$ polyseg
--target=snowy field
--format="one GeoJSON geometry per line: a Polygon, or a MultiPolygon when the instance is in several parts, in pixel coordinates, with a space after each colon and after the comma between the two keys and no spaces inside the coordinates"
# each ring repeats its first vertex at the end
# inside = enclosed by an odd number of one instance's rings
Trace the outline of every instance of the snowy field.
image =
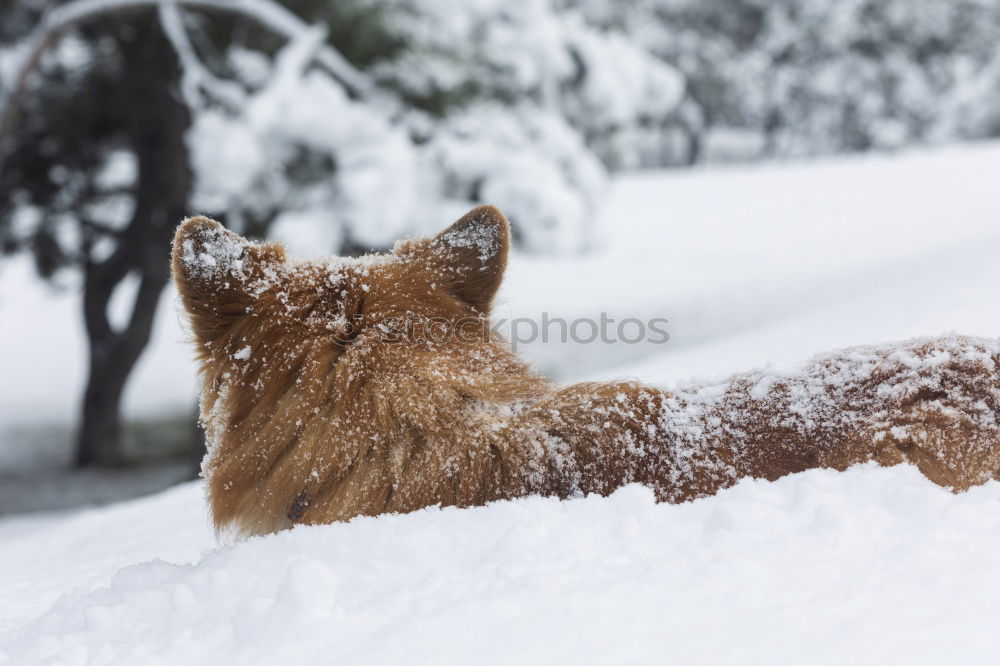
{"type": "MultiPolygon", "coordinates": [[[[816,470],[771,484],[748,481],[715,497],[679,506],[654,506],[647,491],[630,487],[611,497],[564,502],[531,499],[471,510],[435,510],[286,533],[220,548],[211,534],[197,483],[107,508],[0,519],[0,664],[272,664],[284,659],[303,664],[710,663],[996,663],[995,628],[1000,622],[1000,483],[955,496],[928,483],[914,470],[864,468],[841,474],[816,470]]],[[[641,174],[617,181],[603,212],[605,240],[600,250],[584,258],[513,257],[496,317],[667,317],[671,339],[666,345],[527,344],[520,349],[541,368],[560,379],[627,376],[662,385],[772,363],[795,363],[818,351],[846,345],[945,333],[1000,336],[1000,197],[995,196],[1000,144],[770,167],[641,174]]],[[[33,283],[25,261],[0,265],[0,365],[0,433],[29,422],[69,423],[84,371],[74,299],[33,283]]],[[[128,412],[139,416],[192,409],[195,378],[171,294],[166,294],[154,341],[128,391],[128,412]]],[[[1,433],[0,465],[53,463],[1,433]]]]}
{"type": "Polygon", "coordinates": [[[6,576],[0,620],[11,632],[4,638],[6,663],[163,665],[382,664],[995,664],[1000,576],[1000,483],[957,496],[929,484],[914,468],[881,470],[865,467],[846,472],[812,471],[772,483],[746,481],[714,498],[676,506],[654,504],[649,490],[633,485],[611,496],[565,502],[535,498],[468,510],[429,510],[326,527],[299,527],[288,533],[218,548],[204,521],[199,487],[192,483],[147,499],[42,522],[7,521],[1,560],[6,576]],[[24,619],[51,606],[39,619],[24,619]]]}

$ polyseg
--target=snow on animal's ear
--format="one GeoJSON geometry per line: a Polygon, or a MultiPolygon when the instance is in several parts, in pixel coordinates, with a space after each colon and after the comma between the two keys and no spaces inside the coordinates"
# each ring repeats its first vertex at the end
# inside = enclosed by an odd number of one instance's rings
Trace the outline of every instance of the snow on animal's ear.
{"type": "Polygon", "coordinates": [[[178,228],[173,242],[172,259],[173,277],[182,301],[192,320],[196,332],[208,332],[233,317],[245,314],[258,284],[270,272],[268,268],[285,263],[285,252],[279,244],[254,244],[205,216],[186,219],[178,228]]]}
{"type": "Polygon", "coordinates": [[[509,223],[501,211],[493,206],[486,205],[475,208],[431,240],[428,247],[434,257],[433,264],[443,284],[453,296],[472,307],[479,313],[488,314],[494,297],[501,283],[506,266],[510,243],[509,223]]]}

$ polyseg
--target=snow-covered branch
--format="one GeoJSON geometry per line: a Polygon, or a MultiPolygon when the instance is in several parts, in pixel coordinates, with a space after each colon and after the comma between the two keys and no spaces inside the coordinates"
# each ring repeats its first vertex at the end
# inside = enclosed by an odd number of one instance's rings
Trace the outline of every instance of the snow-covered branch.
{"type": "Polygon", "coordinates": [[[182,13],[177,0],[168,0],[159,4],[159,13],[160,23],[168,40],[173,47],[181,64],[183,74],[181,83],[182,91],[188,105],[193,108],[200,107],[203,95],[210,96],[214,99],[223,102],[228,108],[235,108],[239,103],[242,96],[238,84],[218,78],[202,63],[188,36],[182,13]]]}
{"type": "MultiPolygon", "coordinates": [[[[177,6],[225,12],[242,15],[290,40],[312,29],[310,25],[274,0],[73,0],[47,13],[41,22],[23,42],[11,51],[18,60],[12,68],[13,74],[11,88],[0,97],[0,142],[5,137],[12,125],[18,102],[29,77],[45,52],[61,35],[75,26],[103,15],[141,8],[168,6],[177,6]]],[[[354,67],[333,47],[325,44],[315,53],[315,61],[335,78],[353,98],[362,97],[372,92],[373,86],[368,77],[354,67]]]]}

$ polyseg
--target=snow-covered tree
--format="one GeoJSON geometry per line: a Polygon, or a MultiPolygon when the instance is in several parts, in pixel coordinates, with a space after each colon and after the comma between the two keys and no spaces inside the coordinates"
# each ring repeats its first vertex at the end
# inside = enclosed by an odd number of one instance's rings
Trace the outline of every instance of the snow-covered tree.
{"type": "MultiPolygon", "coordinates": [[[[625,34],[588,23],[584,14],[553,2],[481,0],[351,0],[350,22],[360,16],[374,17],[361,29],[385,47],[379,52],[363,51],[339,29],[330,33],[335,45],[373,80],[377,94],[358,100],[340,92],[338,85],[308,70],[308,42],[289,46],[271,60],[241,46],[226,55],[243,80],[242,100],[231,109],[215,108],[196,114],[194,137],[222,137],[239,176],[222,180],[218,170],[195,169],[210,176],[198,185],[209,210],[226,209],[233,219],[259,216],[270,210],[282,210],[274,230],[282,237],[301,237],[303,225],[324,226],[324,235],[345,240],[350,247],[387,245],[401,233],[423,231],[427,223],[488,198],[510,213],[520,245],[532,251],[579,251],[592,240],[595,207],[609,169],[631,161],[619,140],[633,127],[671,111],[683,90],[677,71],[629,42],[625,34]],[[341,165],[338,178],[323,181],[292,202],[282,197],[290,190],[273,167],[307,153],[320,162],[341,165]],[[326,119],[339,117],[339,127],[326,119]]],[[[333,26],[345,19],[344,3],[325,12],[313,2],[308,14],[333,26]]],[[[196,152],[208,142],[193,139],[191,148],[196,152]]]]}
{"type": "Polygon", "coordinates": [[[279,236],[296,251],[351,252],[387,246],[400,235],[420,232],[473,203],[489,200],[510,212],[520,246],[537,252],[574,252],[586,248],[593,238],[593,217],[609,169],[630,162],[629,131],[671,111],[683,90],[676,70],[632,44],[620,28],[594,22],[574,5],[553,0],[177,0],[34,0],[0,7],[0,237],[6,250],[31,249],[44,276],[69,266],[81,269],[90,364],[77,453],[79,464],[115,462],[119,455],[119,407],[126,380],[148,339],[159,296],[168,278],[166,254],[172,228],[186,212],[210,213],[246,234],[279,236]],[[132,315],[125,324],[112,321],[107,312],[113,295],[132,294],[132,315]]]}
{"type": "MultiPolygon", "coordinates": [[[[7,122],[7,132],[0,139],[0,222],[7,250],[30,249],[43,276],[68,266],[78,267],[82,275],[83,313],[89,345],[89,375],[83,395],[76,461],[81,465],[117,463],[120,451],[119,404],[128,377],[148,341],[161,293],[169,278],[168,248],[173,228],[188,208],[189,170],[184,138],[189,122],[189,111],[175,96],[180,74],[178,64],[153,15],[83,28],[53,44],[43,57],[7,122]],[[130,295],[132,306],[124,323],[113,321],[108,308],[115,293],[130,295]]],[[[6,25],[7,17],[0,11],[0,21],[6,25]]]]}

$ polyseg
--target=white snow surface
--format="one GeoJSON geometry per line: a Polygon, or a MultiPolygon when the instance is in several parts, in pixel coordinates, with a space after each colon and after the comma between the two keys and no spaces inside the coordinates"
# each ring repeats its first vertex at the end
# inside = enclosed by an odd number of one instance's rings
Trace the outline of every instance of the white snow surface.
{"type": "Polygon", "coordinates": [[[19,664],[419,664],[776,664],[994,664],[1000,571],[994,557],[1000,545],[1000,484],[992,483],[958,496],[930,484],[911,466],[886,470],[864,466],[841,473],[819,469],[770,483],[747,480],[715,497],[680,505],[656,505],[649,489],[630,485],[611,496],[565,501],[531,498],[465,510],[430,508],[415,513],[291,531],[217,548],[200,513],[202,496],[196,483],[152,497],[70,517],[0,522],[0,562],[7,580],[0,591],[1,663],[19,664]]]}

